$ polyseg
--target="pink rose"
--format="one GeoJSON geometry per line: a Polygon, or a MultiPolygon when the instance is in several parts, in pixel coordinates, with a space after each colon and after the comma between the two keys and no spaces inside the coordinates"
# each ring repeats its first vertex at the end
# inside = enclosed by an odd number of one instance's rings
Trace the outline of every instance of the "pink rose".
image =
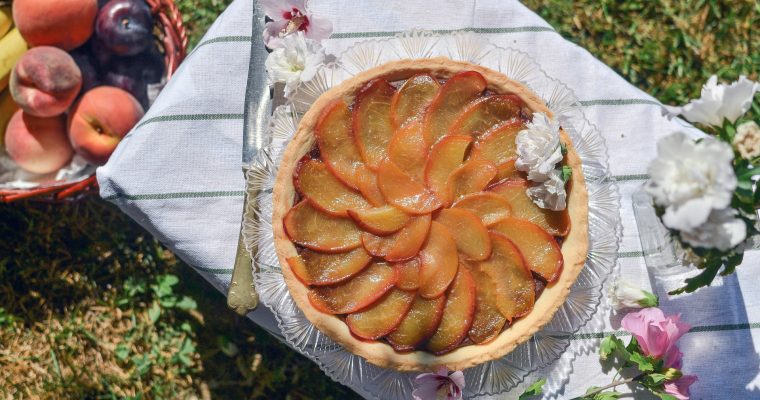
{"type": "Polygon", "coordinates": [[[699,379],[693,375],[686,375],[674,381],[665,383],[664,386],[665,392],[675,397],[679,400],[689,400],[690,396],[689,387],[699,379]]]}
{"type": "Polygon", "coordinates": [[[460,371],[456,371],[450,374],[446,367],[439,367],[435,373],[424,373],[417,376],[415,380],[418,386],[413,392],[412,396],[414,400],[434,400],[438,399],[453,400],[458,400],[462,398],[462,390],[465,386],[464,374],[460,371]]]}
{"type": "Polygon", "coordinates": [[[643,309],[626,315],[621,322],[623,328],[632,333],[638,342],[644,354],[658,358],[664,358],[666,366],[680,366],[682,354],[674,344],[692,327],[680,321],[680,315],[666,317],[661,309],[652,307],[643,309]]]}

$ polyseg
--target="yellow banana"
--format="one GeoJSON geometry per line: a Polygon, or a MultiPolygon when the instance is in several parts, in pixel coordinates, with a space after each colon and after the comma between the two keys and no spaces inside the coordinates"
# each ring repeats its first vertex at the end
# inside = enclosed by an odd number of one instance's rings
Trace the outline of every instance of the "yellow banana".
{"type": "Polygon", "coordinates": [[[0,38],[4,36],[10,29],[13,24],[11,6],[7,6],[5,7],[0,7],[0,38]]]}
{"type": "Polygon", "coordinates": [[[0,92],[0,147],[4,146],[4,141],[6,128],[9,121],[13,115],[18,109],[17,105],[12,98],[9,91],[5,90],[6,91],[0,92]]]}
{"type": "Polygon", "coordinates": [[[17,28],[13,28],[7,35],[0,40],[0,90],[4,90],[7,86],[8,79],[11,71],[20,57],[25,53],[28,48],[28,46],[20,34],[17,28]]]}

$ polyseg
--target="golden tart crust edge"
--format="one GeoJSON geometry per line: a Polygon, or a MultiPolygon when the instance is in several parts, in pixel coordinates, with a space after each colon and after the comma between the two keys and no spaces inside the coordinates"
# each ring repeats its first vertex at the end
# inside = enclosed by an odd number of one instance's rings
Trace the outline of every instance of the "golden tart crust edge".
{"type": "Polygon", "coordinates": [[[540,98],[522,84],[512,80],[500,73],[475,64],[442,58],[392,61],[363,72],[330,89],[318,98],[301,120],[296,133],[284,152],[273,191],[273,226],[276,251],[289,292],[299,308],[318,329],[349,351],[380,367],[406,371],[428,371],[443,364],[451,370],[460,370],[507,355],[519,344],[527,340],[549,321],[565,300],[570,289],[584,265],[588,250],[588,196],[581,167],[581,162],[568,136],[561,131],[562,141],[567,144],[566,164],[573,170],[568,201],[571,229],[561,245],[564,265],[558,281],[545,289],[529,314],[517,320],[494,340],[484,345],[467,345],[442,355],[419,351],[404,353],[397,352],[387,343],[381,341],[367,342],[353,336],[345,322],[336,316],[320,312],[311,305],[307,296],[308,289],[294,274],[285,259],[297,255],[295,246],[284,231],[283,219],[293,204],[295,193],[292,176],[300,158],[313,148],[315,141],[313,132],[322,111],[331,101],[341,97],[350,105],[355,95],[370,79],[385,77],[389,82],[406,79],[416,74],[426,72],[439,79],[446,79],[459,72],[471,70],[481,73],[487,81],[489,90],[498,93],[512,92],[518,95],[532,111],[551,114],[540,98]]]}

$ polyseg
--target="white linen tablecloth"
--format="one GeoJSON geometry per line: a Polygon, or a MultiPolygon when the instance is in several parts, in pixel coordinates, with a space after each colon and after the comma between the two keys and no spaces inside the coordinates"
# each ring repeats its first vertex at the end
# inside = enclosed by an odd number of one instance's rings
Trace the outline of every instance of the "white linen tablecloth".
{"type": "MultiPolygon", "coordinates": [[[[692,386],[693,399],[736,399],[760,398],[760,357],[756,349],[760,343],[760,288],[755,277],[760,271],[760,251],[749,251],[737,274],[695,294],[668,299],[645,267],[630,198],[645,181],[648,161],[654,157],[656,140],[677,130],[695,131],[681,121],[662,118],[658,101],[633,86],[586,51],[561,37],[551,26],[519,2],[499,0],[449,0],[432,2],[424,0],[312,0],[309,5],[314,14],[331,19],[335,30],[331,38],[323,42],[328,52],[337,55],[358,41],[390,35],[415,28],[446,32],[463,29],[475,31],[499,46],[515,48],[530,54],[549,75],[566,83],[580,99],[588,119],[598,127],[608,143],[611,172],[619,183],[622,202],[623,237],[618,257],[622,277],[659,293],[665,313],[682,313],[682,318],[695,327],[680,341],[686,373],[699,375],[699,381],[692,386]]],[[[107,164],[96,171],[103,198],[111,201],[146,228],[223,293],[230,281],[240,223],[245,182],[240,168],[244,99],[250,52],[252,0],[237,0],[221,15],[194,51],[190,54],[138,126],[122,142],[107,164]]],[[[587,386],[608,384],[612,378],[603,373],[596,353],[579,356],[573,364],[573,372],[557,397],[568,398],[582,394],[587,386]]],[[[620,316],[610,315],[601,331],[585,331],[574,340],[596,341],[619,328],[620,316]]],[[[269,331],[278,332],[271,314],[262,306],[249,316],[269,331]]]]}

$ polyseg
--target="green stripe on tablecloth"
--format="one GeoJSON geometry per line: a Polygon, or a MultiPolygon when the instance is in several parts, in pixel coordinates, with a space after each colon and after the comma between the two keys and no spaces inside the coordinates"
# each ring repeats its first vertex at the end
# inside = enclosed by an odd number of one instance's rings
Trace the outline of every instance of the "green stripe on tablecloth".
{"type": "MultiPolygon", "coordinates": [[[[466,31],[485,34],[510,33],[533,32],[556,32],[553,28],[544,26],[523,26],[519,27],[487,28],[476,28],[448,29],[430,30],[428,31],[438,34],[446,34],[456,32],[466,31]]],[[[391,37],[407,31],[378,31],[374,32],[353,32],[335,33],[330,36],[330,39],[366,38],[391,37]]]]}
{"type": "Polygon", "coordinates": [[[605,105],[610,106],[614,106],[637,105],[641,104],[652,105],[661,105],[660,103],[654,100],[644,99],[596,99],[592,100],[581,100],[580,103],[583,106],[605,105]]]}
{"type": "Polygon", "coordinates": [[[249,42],[252,40],[252,36],[222,36],[206,40],[198,44],[193,50],[193,52],[199,48],[210,44],[219,43],[228,43],[249,42]]]}
{"type": "Polygon", "coordinates": [[[619,252],[618,254],[618,258],[640,258],[644,256],[643,251],[627,251],[625,252],[619,252]]]}
{"type": "Polygon", "coordinates": [[[217,198],[224,197],[241,197],[245,195],[245,191],[205,191],[201,192],[184,192],[162,193],[146,194],[132,195],[119,193],[108,196],[103,199],[107,200],[121,199],[132,200],[154,200],[177,199],[217,198]]]}
{"type": "Polygon", "coordinates": [[[617,181],[642,181],[650,179],[648,174],[630,174],[628,175],[615,175],[611,176],[617,181]]]}
{"type": "Polygon", "coordinates": [[[133,130],[136,130],[145,125],[158,122],[181,121],[199,121],[222,120],[234,120],[243,119],[243,113],[217,113],[215,114],[178,114],[158,116],[146,119],[136,126],[133,130]]]}
{"type": "MultiPolygon", "coordinates": [[[[757,329],[760,329],[760,323],[742,323],[740,324],[725,324],[717,325],[695,326],[690,329],[688,333],[710,332],[733,331],[757,329]]],[[[572,340],[601,339],[612,335],[621,336],[630,336],[631,334],[625,331],[609,331],[605,332],[578,333],[570,336],[572,340]]]]}
{"type": "Polygon", "coordinates": [[[218,275],[230,275],[233,273],[233,269],[223,269],[225,268],[220,269],[201,267],[197,266],[193,266],[193,268],[199,271],[205,272],[218,275]]]}

